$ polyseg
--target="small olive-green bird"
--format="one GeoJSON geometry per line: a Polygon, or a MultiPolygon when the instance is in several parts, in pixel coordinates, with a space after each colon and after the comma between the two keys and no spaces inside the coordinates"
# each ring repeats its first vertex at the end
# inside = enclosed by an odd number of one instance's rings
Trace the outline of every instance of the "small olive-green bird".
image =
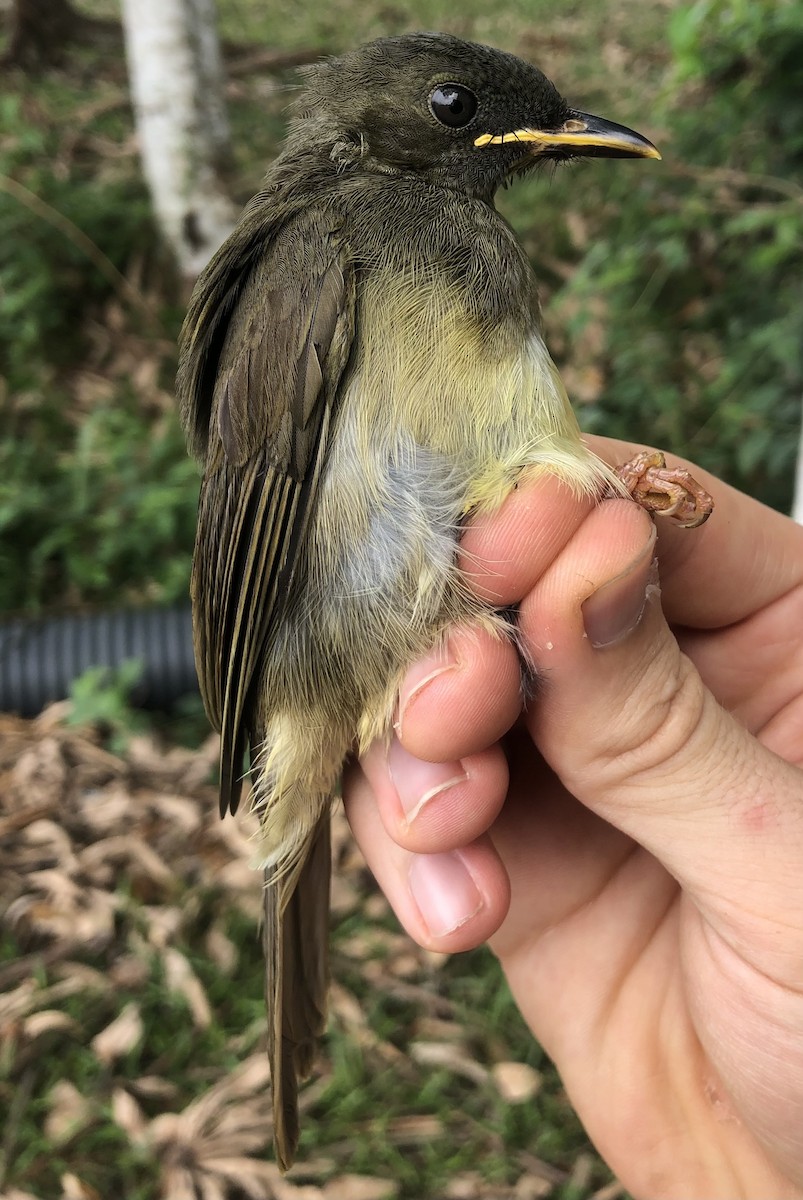
{"type": "Polygon", "coordinates": [[[297,1081],[309,1071],[326,1010],[331,803],[346,754],[389,734],[401,677],[414,659],[430,649],[453,623],[478,621],[509,633],[509,626],[472,596],[456,567],[456,547],[466,515],[497,508],[524,472],[552,472],[581,493],[599,493],[612,475],[584,446],[565,391],[542,338],[536,280],[525,254],[493,203],[498,187],[545,162],[585,156],[660,158],[652,143],[631,130],[572,108],[540,70],[506,53],[444,35],[416,34],[379,40],[309,69],[285,147],[231,236],[198,280],[182,335],[178,393],[189,444],[204,466],[192,582],[197,665],[206,710],[221,735],[220,811],[237,810],[248,752],[254,804],[261,824],[260,862],[264,868],[264,946],[277,1156],[282,1169],[291,1164],[298,1140],[297,1081]]]}

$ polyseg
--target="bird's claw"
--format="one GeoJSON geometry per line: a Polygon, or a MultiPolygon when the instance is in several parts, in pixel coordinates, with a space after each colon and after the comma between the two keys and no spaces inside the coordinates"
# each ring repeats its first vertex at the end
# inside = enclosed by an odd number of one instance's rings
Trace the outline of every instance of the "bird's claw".
{"type": "Polygon", "coordinates": [[[633,499],[651,514],[669,518],[679,527],[694,528],[704,523],[713,511],[714,500],[685,468],[668,468],[662,452],[644,451],[614,470],[633,499]]]}

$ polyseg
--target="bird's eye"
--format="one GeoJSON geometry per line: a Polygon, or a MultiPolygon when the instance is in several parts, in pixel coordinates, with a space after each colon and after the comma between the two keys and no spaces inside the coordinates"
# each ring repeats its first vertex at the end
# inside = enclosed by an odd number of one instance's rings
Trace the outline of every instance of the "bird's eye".
{"type": "Polygon", "coordinates": [[[429,106],[432,113],[439,122],[450,128],[460,128],[469,124],[477,112],[478,101],[474,93],[462,85],[447,82],[435,88],[429,97],[429,106]]]}

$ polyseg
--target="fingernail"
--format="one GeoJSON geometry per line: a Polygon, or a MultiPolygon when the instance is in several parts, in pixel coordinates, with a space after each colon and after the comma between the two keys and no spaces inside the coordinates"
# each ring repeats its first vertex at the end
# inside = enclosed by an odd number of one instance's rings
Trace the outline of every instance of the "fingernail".
{"type": "Polygon", "coordinates": [[[395,730],[400,735],[402,730],[405,713],[414,699],[436,678],[448,672],[457,669],[459,662],[451,656],[448,643],[414,665],[408,672],[400,690],[397,719],[394,723],[395,730]]]}
{"type": "Polygon", "coordinates": [[[417,758],[406,751],[397,738],[392,738],[388,752],[388,770],[409,825],[413,822],[424,807],[436,796],[468,778],[467,774],[460,762],[440,763],[427,762],[417,758]]]}
{"type": "Polygon", "coordinates": [[[618,644],[638,626],[642,618],[650,590],[658,584],[657,564],[654,558],[654,550],[656,531],[653,527],[650,538],[638,556],[617,576],[600,587],[587,598],[581,606],[585,632],[595,649],[618,644]]]}
{"type": "Polygon", "coordinates": [[[462,926],[479,912],[483,906],[483,899],[459,852],[414,856],[409,869],[408,878],[411,893],[430,934],[435,937],[445,936],[462,926]]]}

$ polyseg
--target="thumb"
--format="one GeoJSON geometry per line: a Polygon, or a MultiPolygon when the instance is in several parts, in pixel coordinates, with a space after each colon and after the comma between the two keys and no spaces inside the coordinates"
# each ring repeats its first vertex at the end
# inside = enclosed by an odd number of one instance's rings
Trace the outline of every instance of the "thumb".
{"type": "Polygon", "coordinates": [[[529,729],[541,753],[566,787],[581,802],[648,849],[681,884],[708,921],[741,954],[772,975],[788,973],[789,946],[775,945],[777,928],[803,927],[803,894],[799,885],[803,831],[800,820],[803,774],[765,748],[718,703],[676,641],[663,616],[654,554],[654,531],[646,515],[628,501],[606,501],[590,515],[522,604],[520,629],[525,649],[542,683],[528,718],[529,729]]]}

